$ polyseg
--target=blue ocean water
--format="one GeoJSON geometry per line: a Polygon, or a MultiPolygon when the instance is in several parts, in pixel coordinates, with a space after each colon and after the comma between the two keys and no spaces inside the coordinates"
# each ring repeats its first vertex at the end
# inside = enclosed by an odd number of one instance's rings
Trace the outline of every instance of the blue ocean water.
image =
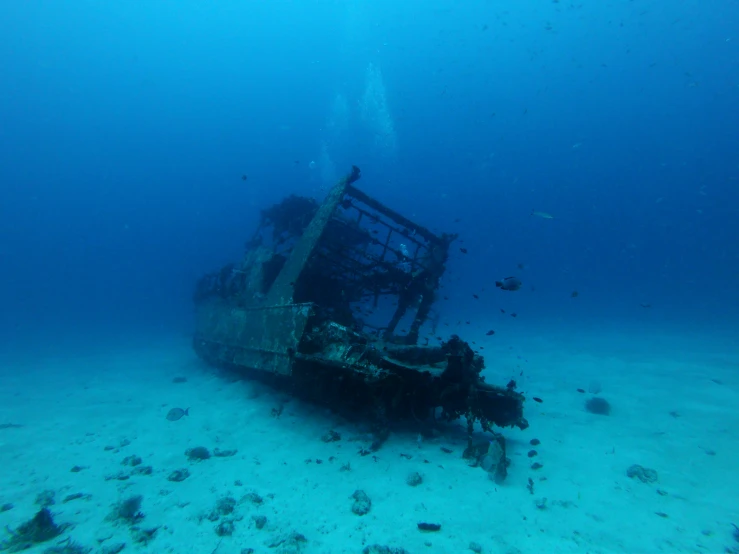
{"type": "Polygon", "coordinates": [[[662,2],[655,0],[611,1],[299,0],[207,3],[188,0],[175,3],[91,2],[6,2],[0,5],[0,307],[3,359],[33,361],[36,357],[108,351],[112,346],[189,335],[193,324],[192,292],[198,277],[240,257],[263,209],[292,193],[320,197],[355,164],[363,171],[357,187],[436,232],[457,232],[438,308],[450,331],[479,338],[490,327],[514,372],[531,342],[550,335],[568,343],[603,333],[627,350],[640,339],[652,345],[651,355],[672,357],[687,344],[720,360],[736,376],[739,309],[739,5],[733,0],[662,2]],[[495,281],[515,274],[524,284],[516,293],[496,290],[495,281]]]}

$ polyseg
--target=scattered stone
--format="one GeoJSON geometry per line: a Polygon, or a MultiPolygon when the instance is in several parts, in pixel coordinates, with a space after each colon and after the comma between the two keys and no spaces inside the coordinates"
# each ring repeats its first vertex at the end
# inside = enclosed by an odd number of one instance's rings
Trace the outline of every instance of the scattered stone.
{"type": "Polygon", "coordinates": [[[15,506],[11,503],[5,503],[1,505],[0,506],[0,513],[12,510],[14,507],[15,506]]]}
{"type": "Polygon", "coordinates": [[[541,463],[537,462],[536,462],[531,465],[531,469],[536,471],[537,470],[541,469],[543,466],[541,463]]]}
{"type": "Polygon", "coordinates": [[[48,508],[44,507],[30,520],[22,524],[14,530],[7,528],[12,538],[0,544],[0,550],[7,550],[11,552],[17,552],[31,548],[35,545],[41,543],[46,542],[57,537],[63,533],[69,526],[68,524],[58,525],[54,523],[52,515],[48,508]]]}
{"type": "Polygon", "coordinates": [[[155,536],[159,528],[160,527],[156,527],[144,529],[136,527],[133,527],[131,531],[132,531],[132,539],[137,543],[143,545],[147,545],[155,536]]]}
{"type": "Polygon", "coordinates": [[[142,458],[138,456],[134,455],[131,455],[126,457],[122,460],[121,465],[124,465],[134,467],[140,465],[142,462],[142,458]]]}
{"type": "Polygon", "coordinates": [[[104,477],[105,481],[113,480],[117,480],[122,481],[130,479],[130,475],[122,471],[118,471],[120,472],[114,474],[110,474],[104,477]]]}
{"type": "Polygon", "coordinates": [[[223,537],[232,535],[235,529],[235,523],[231,520],[223,520],[216,526],[215,531],[218,536],[223,537]]]}
{"type": "Polygon", "coordinates": [[[127,524],[132,525],[140,521],[144,518],[144,514],[140,510],[143,499],[143,495],[135,495],[119,502],[113,506],[113,509],[107,518],[111,521],[121,521],[127,524]]]}
{"type": "Polygon", "coordinates": [[[255,527],[259,530],[263,529],[265,526],[267,522],[267,520],[266,516],[262,515],[253,515],[252,518],[255,524],[255,527]]]}
{"type": "Polygon", "coordinates": [[[214,457],[229,457],[234,456],[237,452],[237,450],[235,449],[219,450],[221,449],[215,448],[213,454],[214,457]]]}
{"type": "Polygon", "coordinates": [[[152,466],[141,466],[133,469],[132,474],[133,475],[152,475],[153,471],[153,470],[152,466]]]}
{"type": "Polygon", "coordinates": [[[84,466],[74,465],[70,470],[70,472],[76,473],[84,470],[89,469],[89,466],[84,466]]]}
{"type": "Polygon", "coordinates": [[[433,532],[438,532],[441,528],[441,524],[424,522],[420,522],[416,525],[420,531],[433,532]]]}
{"type": "Polygon", "coordinates": [[[263,503],[263,499],[257,492],[251,491],[244,495],[241,500],[244,501],[248,501],[256,505],[260,505],[263,503]]]}
{"type": "Polygon", "coordinates": [[[178,469],[173,471],[168,475],[167,480],[174,482],[181,482],[190,476],[189,470],[185,468],[181,468],[183,469],[178,469]]]}
{"type": "Polygon", "coordinates": [[[321,440],[326,443],[332,442],[336,442],[341,440],[341,434],[334,430],[329,430],[328,432],[323,435],[322,434],[321,440]]]}
{"type": "Polygon", "coordinates": [[[237,503],[233,497],[227,496],[218,500],[216,504],[216,508],[217,512],[221,515],[229,515],[233,513],[237,503]]]}
{"type": "Polygon", "coordinates": [[[657,494],[658,494],[661,496],[667,496],[668,494],[668,492],[663,489],[656,489],[657,494]]]}
{"type": "Polygon", "coordinates": [[[354,514],[362,516],[368,514],[371,508],[371,500],[367,494],[362,490],[356,490],[351,497],[351,498],[355,499],[351,509],[354,514]]]}
{"type": "Polygon", "coordinates": [[[470,542],[468,549],[475,553],[476,554],[482,554],[483,550],[481,545],[478,543],[474,542],[470,542]]]}
{"type": "Polygon", "coordinates": [[[125,543],[116,543],[111,545],[104,547],[100,550],[100,554],[118,554],[126,547],[125,543]]]}
{"type": "Polygon", "coordinates": [[[291,553],[296,553],[302,551],[303,547],[307,541],[306,537],[303,534],[293,531],[276,536],[266,544],[270,548],[275,548],[279,547],[281,548],[280,552],[291,553]]]}
{"type": "Polygon", "coordinates": [[[51,490],[44,490],[36,496],[35,504],[42,508],[46,508],[50,506],[55,504],[55,491],[51,490]]]}
{"type": "Polygon", "coordinates": [[[610,403],[603,398],[599,397],[594,397],[587,400],[585,405],[586,411],[598,415],[610,415],[611,409],[610,403]]]}
{"type": "Polygon", "coordinates": [[[663,518],[669,518],[668,514],[664,512],[653,512],[657,515],[663,518]]]}
{"type": "Polygon", "coordinates": [[[547,508],[547,499],[548,498],[544,497],[543,498],[539,498],[535,500],[535,504],[537,509],[542,510],[546,510],[547,508]]]}
{"type": "Polygon", "coordinates": [[[409,486],[414,487],[418,486],[418,485],[422,484],[423,480],[422,476],[417,472],[411,472],[407,477],[406,482],[409,486]]]}
{"type": "Polygon", "coordinates": [[[57,546],[51,547],[44,550],[42,554],[89,554],[93,549],[85,547],[72,541],[70,537],[57,546]]]}
{"type": "Polygon", "coordinates": [[[629,478],[637,478],[641,481],[645,483],[653,483],[658,481],[658,474],[654,469],[646,468],[636,464],[634,464],[628,468],[626,473],[629,478]]]}
{"type": "Polygon", "coordinates": [[[209,459],[211,456],[210,452],[207,448],[200,446],[192,448],[186,450],[185,453],[189,461],[201,461],[209,459]]]}
{"type": "Polygon", "coordinates": [[[534,438],[530,440],[530,444],[533,446],[535,446],[539,445],[541,441],[539,439],[535,438],[534,438]]]}
{"type": "Polygon", "coordinates": [[[240,552],[240,554],[254,554],[254,552],[255,552],[253,548],[242,548],[240,552]]]}
{"type": "Polygon", "coordinates": [[[362,554],[411,554],[403,548],[397,547],[390,547],[382,545],[375,544],[366,547],[363,549],[362,554]]]}
{"type": "Polygon", "coordinates": [[[527,455],[528,455],[529,459],[530,458],[534,457],[538,455],[538,452],[535,450],[530,450],[527,455]]]}
{"type": "Polygon", "coordinates": [[[79,493],[75,493],[73,494],[68,495],[63,499],[62,503],[66,503],[74,500],[81,499],[89,500],[92,496],[91,494],[79,493]]]}

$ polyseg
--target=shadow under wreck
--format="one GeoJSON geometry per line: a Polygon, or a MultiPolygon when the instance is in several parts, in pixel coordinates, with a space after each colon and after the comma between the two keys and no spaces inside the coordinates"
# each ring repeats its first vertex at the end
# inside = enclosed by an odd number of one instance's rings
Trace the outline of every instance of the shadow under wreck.
{"type": "Polygon", "coordinates": [[[471,437],[476,420],[486,432],[495,426],[527,428],[528,424],[523,415],[524,396],[515,390],[515,383],[500,387],[486,383],[481,375],[485,360],[456,335],[436,346],[418,344],[422,328],[435,325],[433,306],[448,257],[449,246],[457,235],[443,234],[439,236],[390,209],[355,187],[360,171],[355,167],[332,188],[323,202],[294,195],[263,211],[260,223],[242,260],[200,278],[195,290],[196,328],[193,342],[196,353],[208,363],[245,372],[291,391],[294,395],[367,418],[382,425],[399,420],[424,420],[441,408],[441,417],[449,421],[465,416],[471,437]]]}

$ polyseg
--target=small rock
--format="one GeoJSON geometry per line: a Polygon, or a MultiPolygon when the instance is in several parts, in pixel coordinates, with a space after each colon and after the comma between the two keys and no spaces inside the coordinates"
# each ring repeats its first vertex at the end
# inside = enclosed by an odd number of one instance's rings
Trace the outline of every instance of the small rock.
{"type": "Polygon", "coordinates": [[[234,522],[230,520],[224,520],[217,525],[215,529],[216,534],[221,537],[230,536],[232,535],[235,529],[234,522]]]}
{"type": "Polygon", "coordinates": [[[602,397],[593,397],[586,401],[585,407],[588,412],[598,415],[610,415],[611,409],[610,403],[602,397]]]}
{"type": "Polygon", "coordinates": [[[45,508],[55,504],[55,491],[51,490],[45,490],[40,493],[36,496],[35,504],[41,507],[41,508],[45,508]]]}
{"type": "Polygon", "coordinates": [[[321,440],[326,443],[332,442],[336,442],[341,440],[341,434],[334,430],[329,430],[328,432],[323,435],[322,434],[321,440]]]}
{"type": "Polygon", "coordinates": [[[119,554],[125,547],[125,543],[117,543],[102,548],[100,551],[100,554],[119,554]]]}
{"type": "Polygon", "coordinates": [[[190,476],[189,470],[185,468],[175,470],[168,475],[167,480],[174,482],[181,482],[190,476]]]}
{"type": "Polygon", "coordinates": [[[415,487],[419,485],[423,482],[423,479],[421,475],[417,472],[413,472],[407,476],[406,483],[410,486],[415,487]]]}
{"type": "Polygon", "coordinates": [[[134,455],[132,455],[126,457],[122,460],[121,465],[125,465],[133,467],[140,465],[142,462],[142,458],[138,456],[134,455]]]}
{"type": "Polygon", "coordinates": [[[409,554],[409,552],[403,548],[397,547],[390,547],[382,545],[374,544],[364,548],[362,552],[364,554],[409,554]]]}
{"type": "Polygon", "coordinates": [[[214,457],[229,457],[234,456],[237,452],[237,450],[235,449],[219,450],[221,449],[215,448],[213,454],[214,457]]]}
{"type": "Polygon", "coordinates": [[[658,481],[658,474],[654,469],[642,467],[636,463],[628,468],[626,473],[629,478],[637,478],[641,481],[645,483],[653,483],[658,481]]]}
{"type": "Polygon", "coordinates": [[[211,456],[210,452],[207,448],[200,446],[192,448],[186,450],[185,454],[190,461],[201,461],[209,459],[211,456]]]}
{"type": "Polygon", "coordinates": [[[474,542],[470,542],[468,549],[477,554],[482,554],[483,550],[481,545],[478,543],[474,542]]]}
{"type": "Polygon", "coordinates": [[[264,528],[267,522],[267,520],[266,516],[260,515],[255,515],[251,517],[255,524],[255,527],[260,530],[264,528]]]}
{"type": "Polygon", "coordinates": [[[243,496],[241,500],[244,501],[248,501],[256,505],[260,505],[263,503],[263,499],[257,492],[251,491],[243,496]]]}
{"type": "Polygon", "coordinates": [[[228,496],[218,500],[216,504],[216,511],[222,515],[230,515],[235,510],[236,504],[236,500],[232,497],[228,496]]]}
{"type": "Polygon", "coordinates": [[[371,500],[367,494],[362,490],[356,490],[351,497],[351,498],[355,499],[351,509],[354,514],[362,516],[368,514],[371,508],[371,500]]]}

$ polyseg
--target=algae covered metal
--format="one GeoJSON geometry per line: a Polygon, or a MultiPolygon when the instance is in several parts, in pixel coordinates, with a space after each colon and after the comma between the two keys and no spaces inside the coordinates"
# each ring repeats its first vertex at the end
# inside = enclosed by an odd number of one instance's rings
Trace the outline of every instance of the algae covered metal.
{"type": "Polygon", "coordinates": [[[523,395],[516,391],[514,382],[501,387],[486,383],[481,375],[485,360],[456,335],[430,344],[437,318],[433,308],[455,234],[435,234],[389,208],[356,187],[361,172],[355,167],[333,187],[322,202],[294,195],[263,211],[257,230],[249,242],[243,259],[202,277],[195,289],[196,323],[193,348],[208,363],[244,371],[292,391],[296,395],[382,422],[404,419],[422,420],[440,411],[443,419],[467,418],[470,431],[477,420],[488,431],[493,425],[527,427],[523,414],[523,395]]]}

